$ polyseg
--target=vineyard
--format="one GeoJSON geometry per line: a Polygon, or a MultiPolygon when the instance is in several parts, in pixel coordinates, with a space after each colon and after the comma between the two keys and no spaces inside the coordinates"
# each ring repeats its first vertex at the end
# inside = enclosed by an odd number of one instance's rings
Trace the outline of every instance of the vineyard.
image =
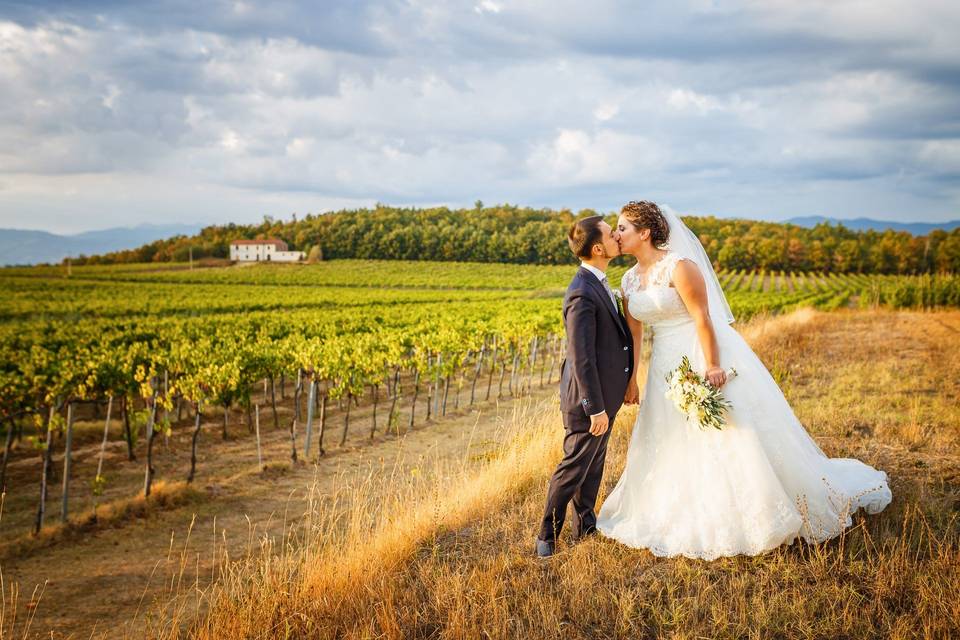
{"type": "MultiPolygon", "coordinates": [[[[173,430],[190,434],[190,468],[177,480],[194,481],[204,428],[216,423],[219,439],[235,438],[241,425],[260,455],[262,420],[288,439],[287,458],[293,462],[316,459],[353,438],[402,433],[468,405],[522,393],[557,380],[563,346],[560,300],[573,268],[558,266],[342,260],[311,265],[266,265],[191,269],[185,264],[17,268],[0,270],[5,305],[0,310],[0,415],[4,445],[0,482],[7,492],[34,496],[35,508],[30,527],[36,533],[56,514],[60,522],[69,522],[71,498],[92,492],[94,506],[109,484],[113,470],[104,468],[104,452],[111,434],[122,434],[129,465],[142,465],[142,495],[149,496],[157,478],[157,437],[168,438],[173,430]],[[95,473],[89,487],[71,487],[75,422],[103,423],[95,473]],[[36,460],[36,485],[8,487],[7,466],[14,458],[36,460]],[[61,483],[59,510],[48,506],[54,477],[61,483]],[[292,399],[291,412],[278,412],[278,404],[292,399]]],[[[960,279],[953,275],[891,276],[753,271],[739,270],[718,274],[738,319],[808,306],[829,310],[853,306],[921,309],[960,305],[960,279]]],[[[626,267],[612,267],[610,280],[617,284],[626,267]]]]}
{"type": "Polygon", "coordinates": [[[850,306],[869,308],[873,307],[923,309],[960,306],[960,279],[954,275],[890,276],[886,275],[840,274],[753,271],[738,270],[718,274],[735,316],[742,318],[765,312],[783,312],[806,306],[828,311],[850,306]]]}

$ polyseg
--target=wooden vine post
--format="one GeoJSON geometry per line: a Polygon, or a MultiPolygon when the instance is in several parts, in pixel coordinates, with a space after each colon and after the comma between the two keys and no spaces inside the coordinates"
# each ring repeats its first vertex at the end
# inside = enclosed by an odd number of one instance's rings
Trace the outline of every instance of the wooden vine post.
{"type": "Polygon", "coordinates": [[[37,516],[35,522],[34,533],[38,535],[42,527],[45,515],[45,503],[48,489],[47,484],[52,458],[52,425],[57,408],[54,405],[58,403],[54,403],[50,406],[45,428],[45,442],[41,474],[40,495],[37,516]]]}
{"type": "Polygon", "coordinates": [[[297,425],[301,414],[300,405],[300,398],[302,391],[302,369],[298,369],[297,380],[294,391],[294,416],[291,422],[290,431],[291,455],[291,461],[295,466],[298,458],[297,454],[296,437],[297,425]]]}
{"type": "Polygon", "coordinates": [[[399,436],[399,426],[396,413],[397,406],[400,396],[400,368],[398,364],[394,369],[393,384],[393,389],[390,409],[386,426],[384,432],[387,433],[396,420],[397,422],[397,430],[399,436]]]}
{"type": "Polygon", "coordinates": [[[323,444],[326,427],[326,421],[328,402],[328,390],[324,384],[320,400],[320,416],[318,434],[318,456],[321,457],[325,455],[325,450],[323,444]]]}
{"type": "Polygon", "coordinates": [[[309,380],[307,407],[307,413],[305,435],[305,443],[303,453],[305,460],[309,460],[309,455],[311,446],[314,411],[315,404],[316,382],[312,373],[308,374],[309,380]]]}
{"type": "Polygon", "coordinates": [[[69,402],[67,406],[67,419],[64,452],[62,487],[61,518],[61,523],[67,523],[68,519],[69,492],[71,472],[74,410],[74,402],[69,402]]]}
{"type": "Polygon", "coordinates": [[[144,493],[145,497],[149,497],[151,492],[153,478],[155,474],[155,470],[153,466],[153,443],[156,436],[155,424],[157,400],[156,395],[156,390],[150,400],[150,408],[147,420],[147,443],[146,464],[144,484],[144,493]]]}
{"type": "Polygon", "coordinates": [[[469,404],[472,406],[475,401],[475,395],[477,382],[480,376],[482,369],[486,346],[486,341],[485,339],[478,354],[471,388],[470,400],[469,404]]]}
{"type": "Polygon", "coordinates": [[[261,472],[264,470],[262,457],[260,431],[260,426],[259,403],[255,407],[255,428],[258,463],[258,467],[261,472]]]}
{"type": "Polygon", "coordinates": [[[201,430],[202,405],[202,401],[197,400],[195,407],[196,409],[195,422],[191,440],[191,464],[189,473],[187,479],[188,484],[194,480],[197,460],[197,443],[201,430]]]}
{"type": "Polygon", "coordinates": [[[93,517],[95,521],[97,517],[97,508],[99,499],[103,492],[103,488],[105,480],[102,474],[105,451],[109,435],[109,429],[111,417],[113,401],[113,395],[108,396],[108,404],[104,426],[104,430],[98,457],[97,471],[93,483],[93,493],[94,497],[93,504],[93,517]]]}

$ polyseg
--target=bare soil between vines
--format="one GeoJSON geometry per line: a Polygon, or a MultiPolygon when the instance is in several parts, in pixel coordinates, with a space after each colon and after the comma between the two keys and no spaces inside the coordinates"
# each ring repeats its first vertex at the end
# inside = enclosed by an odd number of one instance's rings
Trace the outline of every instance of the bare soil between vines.
{"type": "MultiPolygon", "coordinates": [[[[99,525],[75,525],[61,535],[54,531],[60,512],[60,483],[54,483],[49,492],[47,526],[39,541],[28,533],[39,495],[38,456],[21,450],[8,469],[8,491],[0,524],[7,552],[0,562],[4,583],[18,585],[17,620],[25,622],[31,615],[30,636],[49,638],[115,638],[137,636],[137,621],[170,594],[172,578],[182,557],[189,559],[180,581],[203,588],[215,573],[217,560],[225,549],[231,558],[243,553],[263,534],[282,540],[291,527],[299,526],[312,494],[319,497],[370,473],[416,474],[437,459],[481,456],[495,444],[491,439],[516,404],[555,394],[555,383],[541,387],[535,381],[531,392],[521,397],[496,399],[498,382],[494,379],[490,401],[486,401],[486,379],[477,389],[477,404],[469,406],[469,384],[461,392],[458,410],[451,390],[446,416],[426,422],[426,393],[420,391],[415,429],[408,430],[409,406],[400,411],[399,425],[384,434],[388,401],[379,403],[377,433],[371,439],[372,407],[367,397],[352,412],[346,445],[340,446],[344,415],[333,402],[329,410],[324,457],[317,457],[317,422],[309,463],[303,460],[303,424],[298,425],[298,464],[291,464],[289,426],[293,413],[290,381],[285,402],[278,399],[279,429],[275,429],[270,407],[261,406],[260,419],[264,472],[258,469],[255,436],[249,432],[241,412],[231,412],[228,441],[222,441],[222,408],[204,412],[196,480],[185,490],[183,481],[189,468],[191,417],[185,415],[166,442],[161,436],[155,440],[158,493],[175,497],[143,505],[144,447],[138,442],[137,461],[129,462],[116,413],[104,467],[109,483],[103,500],[121,505],[131,513],[99,525]]],[[[76,425],[70,512],[75,520],[85,520],[92,510],[91,486],[104,420],[90,420],[76,425]]],[[[55,466],[62,470],[62,443],[56,445],[55,466]]]]}

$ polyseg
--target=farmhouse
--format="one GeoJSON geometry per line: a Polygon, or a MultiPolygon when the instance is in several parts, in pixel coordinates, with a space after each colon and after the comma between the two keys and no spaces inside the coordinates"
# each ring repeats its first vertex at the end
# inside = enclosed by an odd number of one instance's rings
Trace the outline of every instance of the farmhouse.
{"type": "Polygon", "coordinates": [[[289,251],[287,245],[284,241],[277,239],[245,240],[235,240],[230,243],[230,259],[236,261],[261,261],[284,262],[295,262],[305,259],[304,251],[289,251]]]}

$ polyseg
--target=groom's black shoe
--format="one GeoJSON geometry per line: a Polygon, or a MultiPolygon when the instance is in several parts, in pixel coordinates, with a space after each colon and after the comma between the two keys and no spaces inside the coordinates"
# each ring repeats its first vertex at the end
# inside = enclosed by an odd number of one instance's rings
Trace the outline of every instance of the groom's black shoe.
{"type": "Polygon", "coordinates": [[[539,558],[546,558],[555,554],[555,541],[547,541],[537,538],[536,543],[536,553],[539,558]]]}

